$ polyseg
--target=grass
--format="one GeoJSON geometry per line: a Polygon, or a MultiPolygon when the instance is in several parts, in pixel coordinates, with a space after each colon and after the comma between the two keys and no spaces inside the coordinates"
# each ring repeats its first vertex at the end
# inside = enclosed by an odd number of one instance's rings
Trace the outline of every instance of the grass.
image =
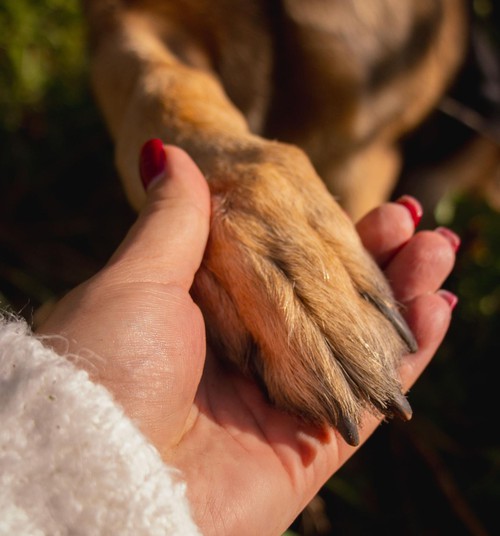
{"type": "MultiPolygon", "coordinates": [[[[324,486],[317,500],[315,513],[308,512],[298,519],[287,534],[305,535],[375,533],[421,535],[482,535],[499,533],[500,455],[497,427],[497,380],[495,372],[500,353],[500,215],[479,199],[465,197],[447,200],[452,210],[444,223],[460,233],[463,241],[455,271],[445,285],[460,297],[450,331],[431,367],[410,394],[415,416],[411,423],[383,425],[360,453],[324,486]]],[[[62,0],[4,0],[0,6],[0,214],[0,298],[2,305],[31,319],[34,310],[95,273],[108,258],[134,219],[122,193],[112,160],[112,147],[88,86],[82,20],[77,2],[62,0]]],[[[488,15],[488,1],[475,2],[488,15]]]]}

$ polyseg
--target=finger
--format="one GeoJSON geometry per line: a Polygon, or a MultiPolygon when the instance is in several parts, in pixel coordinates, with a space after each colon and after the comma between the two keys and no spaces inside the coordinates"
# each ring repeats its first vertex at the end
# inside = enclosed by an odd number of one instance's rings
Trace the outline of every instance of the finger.
{"type": "Polygon", "coordinates": [[[435,292],[443,283],[453,268],[455,261],[455,249],[451,242],[438,231],[424,231],[416,234],[394,257],[385,268],[386,276],[390,282],[397,299],[402,302],[408,302],[420,295],[435,292]]]}
{"type": "Polygon", "coordinates": [[[356,227],[364,246],[372,255],[382,268],[412,236],[422,214],[422,208],[416,199],[404,195],[397,203],[387,203],[371,211],[358,222],[356,227]]]}
{"type": "Polygon", "coordinates": [[[399,369],[403,390],[407,391],[415,382],[432,359],[443,340],[450,323],[453,305],[438,292],[417,297],[408,304],[405,317],[417,340],[420,350],[416,353],[405,356],[399,369]]]}
{"type": "Polygon", "coordinates": [[[207,182],[198,168],[189,156],[182,149],[172,146],[162,147],[158,140],[151,140],[157,143],[150,145],[146,144],[141,155],[141,169],[157,175],[144,181],[147,186],[147,200],[139,215],[138,219],[109,263],[116,267],[118,262],[123,278],[123,270],[128,271],[130,280],[137,280],[179,284],[184,289],[190,289],[195,273],[200,265],[208,237],[210,212],[210,197],[207,182]],[[154,162],[148,168],[147,162],[154,162]]]}

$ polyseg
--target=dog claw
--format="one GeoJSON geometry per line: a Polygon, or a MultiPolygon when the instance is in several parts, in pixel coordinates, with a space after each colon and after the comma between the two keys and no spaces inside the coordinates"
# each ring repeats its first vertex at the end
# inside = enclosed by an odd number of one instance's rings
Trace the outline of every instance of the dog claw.
{"type": "MultiPolygon", "coordinates": [[[[359,446],[359,434],[357,426],[352,420],[342,415],[338,420],[337,425],[337,430],[345,441],[352,446],[359,446]]],[[[413,411],[406,397],[402,394],[401,394],[392,400],[388,409],[392,414],[394,416],[399,418],[404,421],[407,421],[411,420],[413,411]]]]}
{"type": "Polygon", "coordinates": [[[338,431],[342,437],[349,445],[354,446],[359,446],[359,435],[357,425],[350,419],[344,416],[341,416],[338,421],[336,426],[338,431]]]}
{"type": "Polygon", "coordinates": [[[411,353],[415,353],[418,349],[418,344],[413,334],[401,314],[393,305],[377,299],[372,295],[368,293],[362,293],[363,298],[367,300],[375,306],[391,323],[399,335],[405,343],[408,349],[411,353]]]}
{"type": "Polygon", "coordinates": [[[409,421],[412,417],[413,412],[411,407],[406,397],[402,393],[401,395],[392,400],[389,408],[393,415],[405,421],[409,421]]]}

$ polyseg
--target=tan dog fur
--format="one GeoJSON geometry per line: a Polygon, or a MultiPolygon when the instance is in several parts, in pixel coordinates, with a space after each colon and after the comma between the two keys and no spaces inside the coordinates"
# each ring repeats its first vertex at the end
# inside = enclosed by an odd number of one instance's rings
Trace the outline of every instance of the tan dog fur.
{"type": "Polygon", "coordinates": [[[349,443],[356,444],[360,411],[368,405],[388,417],[396,413],[408,418],[411,410],[401,392],[396,371],[401,354],[416,346],[396,307],[384,277],[362,247],[350,219],[328,192],[325,184],[354,219],[389,197],[399,166],[397,141],[426,115],[443,93],[459,64],[465,41],[465,11],[461,0],[285,0],[273,2],[221,0],[84,0],[90,31],[93,82],[99,103],[116,144],[116,162],[132,205],[139,209],[145,197],[137,173],[139,148],[153,136],[187,149],[208,178],[213,198],[212,229],[205,258],[192,290],[205,315],[211,345],[242,371],[257,378],[274,404],[315,424],[335,424],[349,443]]]}

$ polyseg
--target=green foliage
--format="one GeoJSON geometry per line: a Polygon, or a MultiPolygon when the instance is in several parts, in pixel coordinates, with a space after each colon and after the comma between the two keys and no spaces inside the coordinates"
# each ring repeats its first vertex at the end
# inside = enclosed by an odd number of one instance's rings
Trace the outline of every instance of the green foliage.
{"type": "Polygon", "coordinates": [[[465,248],[464,253],[459,260],[460,280],[454,279],[453,283],[456,287],[463,303],[459,309],[462,321],[469,323],[480,323],[489,329],[500,329],[500,255],[500,229],[498,212],[489,207],[483,201],[469,197],[458,199],[456,203],[454,219],[450,223],[462,238],[465,248]]]}
{"type": "Polygon", "coordinates": [[[85,61],[83,31],[78,2],[65,0],[2,0],[0,7],[0,110],[3,123],[2,127],[13,131],[21,125],[27,106],[31,109],[41,109],[48,99],[63,98],[65,102],[75,100],[79,96],[85,61]]]}
{"type": "Polygon", "coordinates": [[[29,317],[32,310],[91,275],[99,267],[122,236],[130,220],[129,209],[125,204],[114,173],[111,146],[89,88],[84,26],[78,0],[0,0],[0,212],[2,219],[0,230],[0,259],[1,303],[29,317]],[[117,207],[112,212],[107,208],[111,205],[117,207]]]}

